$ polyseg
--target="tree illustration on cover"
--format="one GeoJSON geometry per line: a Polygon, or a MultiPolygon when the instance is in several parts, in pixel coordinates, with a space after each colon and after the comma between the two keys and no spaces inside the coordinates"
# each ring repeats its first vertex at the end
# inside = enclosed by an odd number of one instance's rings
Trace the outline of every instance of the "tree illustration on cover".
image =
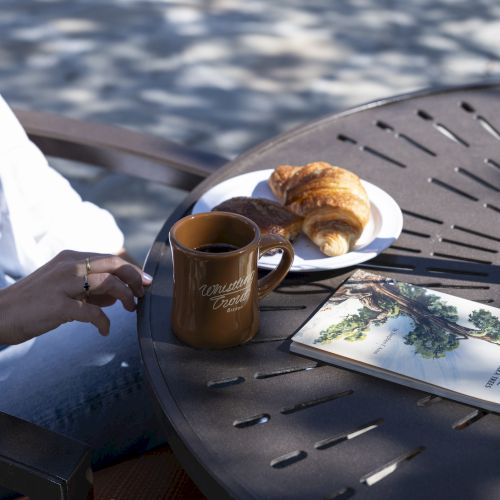
{"type": "Polygon", "coordinates": [[[336,295],[332,298],[331,303],[338,304],[352,298],[358,299],[363,306],[357,312],[346,317],[339,324],[334,324],[320,332],[320,336],[313,342],[320,344],[342,339],[351,342],[363,340],[370,331],[370,327],[383,325],[388,319],[404,315],[412,319],[412,330],[404,336],[405,344],[414,346],[415,352],[425,358],[441,358],[446,356],[446,352],[452,351],[458,347],[461,341],[473,338],[500,345],[500,320],[485,309],[474,310],[468,318],[473,328],[457,324],[458,316],[456,306],[448,305],[441,297],[431,294],[425,289],[361,271],[357,271],[349,281],[341,287],[336,295]]]}

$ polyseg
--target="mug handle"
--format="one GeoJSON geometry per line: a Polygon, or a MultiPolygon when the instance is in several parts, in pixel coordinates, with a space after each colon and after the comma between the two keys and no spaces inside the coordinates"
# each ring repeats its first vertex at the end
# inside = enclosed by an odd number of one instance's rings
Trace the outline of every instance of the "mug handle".
{"type": "Polygon", "coordinates": [[[259,242],[259,257],[267,251],[273,249],[282,249],[283,253],[282,257],[277,267],[264,277],[258,280],[257,291],[258,299],[261,299],[267,295],[278,286],[285,277],[289,270],[293,262],[294,256],[294,250],[289,240],[281,236],[272,234],[268,234],[262,236],[259,242]]]}

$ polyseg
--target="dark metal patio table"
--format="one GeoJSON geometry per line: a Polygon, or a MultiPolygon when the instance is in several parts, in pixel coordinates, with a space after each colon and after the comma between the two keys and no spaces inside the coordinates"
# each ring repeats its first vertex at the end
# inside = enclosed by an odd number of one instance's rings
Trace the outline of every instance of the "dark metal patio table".
{"type": "Polygon", "coordinates": [[[274,167],[281,163],[300,164],[320,159],[349,168],[393,195],[404,213],[404,229],[398,241],[382,254],[358,267],[500,307],[500,85],[495,83],[420,92],[379,101],[312,122],[260,145],[211,175],[186,198],[162,228],[146,261],[146,271],[154,276],[153,285],[139,307],[139,339],[147,374],[167,427],[168,439],[181,462],[205,494],[211,498],[337,498],[390,499],[461,498],[500,499],[500,416],[361,374],[323,364],[288,352],[290,337],[341,282],[353,272],[353,268],[304,274],[291,274],[280,288],[261,303],[261,329],[253,341],[240,347],[217,351],[196,350],[177,341],[170,330],[171,266],[168,231],[173,222],[185,214],[200,195],[221,180],[249,171],[274,167]]]}

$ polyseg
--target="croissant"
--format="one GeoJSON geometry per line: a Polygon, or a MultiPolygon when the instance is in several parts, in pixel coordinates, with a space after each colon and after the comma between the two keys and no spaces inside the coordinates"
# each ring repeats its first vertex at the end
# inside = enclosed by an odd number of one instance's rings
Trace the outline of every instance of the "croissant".
{"type": "Polygon", "coordinates": [[[301,166],[280,165],[274,170],[268,181],[270,188],[279,201],[294,213],[304,218],[303,231],[320,249],[323,253],[329,256],[337,256],[348,252],[359,238],[370,217],[370,203],[366,192],[357,175],[350,171],[330,164],[326,162],[316,162],[301,166]]]}

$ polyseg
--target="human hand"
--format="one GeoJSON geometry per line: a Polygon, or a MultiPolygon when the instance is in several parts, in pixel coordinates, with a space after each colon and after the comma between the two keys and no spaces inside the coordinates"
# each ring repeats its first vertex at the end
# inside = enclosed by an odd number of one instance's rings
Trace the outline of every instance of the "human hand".
{"type": "Polygon", "coordinates": [[[135,297],[143,297],[145,287],[151,283],[151,278],[138,267],[117,256],[102,254],[93,254],[70,251],[63,251],[46,264],[16,283],[0,291],[0,343],[16,344],[51,330],[64,323],[74,321],[80,321],[94,324],[101,335],[108,335],[110,323],[108,318],[101,308],[111,305],[120,299],[125,309],[133,312],[136,308],[135,297]],[[88,283],[88,290],[83,286],[88,283]]]}

